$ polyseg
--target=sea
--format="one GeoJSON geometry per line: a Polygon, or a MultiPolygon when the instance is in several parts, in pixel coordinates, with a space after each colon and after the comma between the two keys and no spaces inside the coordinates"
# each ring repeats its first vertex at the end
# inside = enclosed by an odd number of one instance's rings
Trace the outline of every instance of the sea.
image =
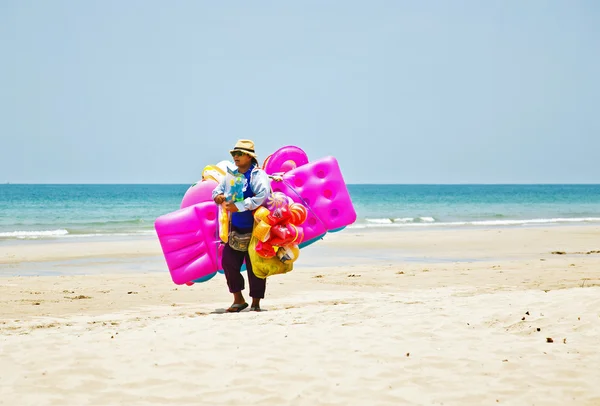
{"type": "MultiPolygon", "coordinates": [[[[348,229],[390,229],[405,230],[417,228],[472,227],[510,227],[549,226],[561,224],[600,224],[600,185],[593,184],[577,185],[572,184],[534,185],[376,185],[356,184],[347,186],[357,214],[357,221],[348,229]]],[[[191,185],[109,184],[64,185],[4,184],[0,186],[0,244],[4,241],[125,236],[155,235],[154,222],[158,216],[178,210],[184,194],[191,185]]]]}

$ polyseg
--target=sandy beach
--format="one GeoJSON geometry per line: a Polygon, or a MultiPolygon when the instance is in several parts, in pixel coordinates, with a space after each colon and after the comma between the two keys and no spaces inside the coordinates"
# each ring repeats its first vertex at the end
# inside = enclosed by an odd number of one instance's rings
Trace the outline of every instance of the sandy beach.
{"type": "Polygon", "coordinates": [[[0,405],[115,405],[128,404],[229,405],[246,404],[277,405],[600,405],[600,353],[597,348],[600,326],[600,226],[550,226],[465,229],[345,230],[304,249],[293,272],[269,278],[263,312],[222,313],[231,301],[222,275],[191,287],[173,285],[155,238],[117,241],[28,241],[0,244],[0,405]]]}

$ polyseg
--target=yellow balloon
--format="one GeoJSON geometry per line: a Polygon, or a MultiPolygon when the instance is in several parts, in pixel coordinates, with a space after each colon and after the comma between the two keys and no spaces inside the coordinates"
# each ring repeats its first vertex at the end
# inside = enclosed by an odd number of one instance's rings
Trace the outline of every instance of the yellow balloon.
{"type": "Polygon", "coordinates": [[[213,165],[207,165],[203,170],[202,175],[202,179],[204,180],[211,179],[219,183],[223,178],[225,175],[225,171],[218,167],[213,165]]]}
{"type": "Polygon", "coordinates": [[[255,220],[261,222],[259,221],[263,221],[270,213],[269,210],[265,207],[261,206],[255,211],[254,216],[255,220]]]}
{"type": "Polygon", "coordinates": [[[261,221],[254,227],[253,234],[256,238],[262,242],[264,242],[268,240],[270,236],[270,232],[271,226],[266,223],[267,222],[261,221]]]}

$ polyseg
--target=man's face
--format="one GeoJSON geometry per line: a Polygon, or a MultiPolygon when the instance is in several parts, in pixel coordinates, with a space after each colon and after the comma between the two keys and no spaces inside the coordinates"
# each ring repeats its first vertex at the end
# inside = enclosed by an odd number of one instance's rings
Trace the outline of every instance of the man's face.
{"type": "Polygon", "coordinates": [[[230,155],[232,155],[234,162],[237,167],[244,167],[250,165],[252,157],[249,155],[239,151],[235,151],[230,155]]]}

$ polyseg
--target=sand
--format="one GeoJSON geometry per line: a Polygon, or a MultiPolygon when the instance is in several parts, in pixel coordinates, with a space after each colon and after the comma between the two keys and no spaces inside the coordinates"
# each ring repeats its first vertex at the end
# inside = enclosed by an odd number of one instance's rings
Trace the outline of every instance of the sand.
{"type": "Polygon", "coordinates": [[[109,405],[132,404],[224,405],[245,404],[276,405],[489,405],[600,405],[600,356],[600,252],[600,228],[592,226],[560,226],[532,228],[471,229],[345,230],[303,250],[293,272],[269,278],[263,312],[222,313],[231,301],[222,275],[191,287],[174,285],[164,267],[158,244],[153,238],[128,241],[73,241],[0,244],[0,405],[109,405]]]}

